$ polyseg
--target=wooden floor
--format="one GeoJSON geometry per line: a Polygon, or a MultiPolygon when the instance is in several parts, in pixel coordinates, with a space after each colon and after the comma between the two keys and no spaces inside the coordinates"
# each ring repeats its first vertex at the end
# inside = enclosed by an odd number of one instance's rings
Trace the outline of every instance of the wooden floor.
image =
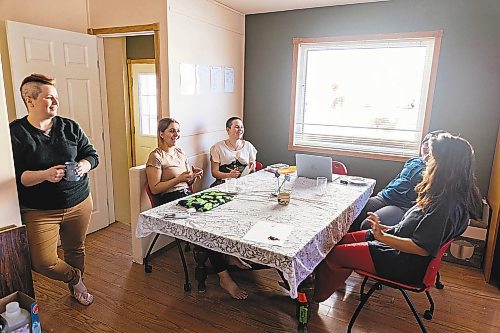
{"type": "MultiPolygon", "coordinates": [[[[296,332],[295,307],[288,295],[277,283],[279,277],[275,270],[266,270],[234,273],[235,280],[250,293],[246,301],[233,300],[220,289],[215,275],[208,276],[207,293],[197,293],[194,282],[194,261],[190,252],[187,257],[194,290],[185,294],[183,290],[183,275],[178,252],[174,248],[152,259],[153,273],[145,274],[142,265],[131,263],[131,234],[128,225],[115,223],[109,227],[90,235],[87,240],[86,284],[95,297],[94,303],[88,307],[81,306],[70,297],[65,284],[52,281],[34,272],[35,288],[44,332],[296,332]]],[[[441,270],[442,280],[446,286],[444,290],[431,290],[437,307],[432,321],[423,321],[430,332],[500,332],[500,292],[494,287],[485,283],[480,271],[444,262],[441,270]]],[[[403,298],[397,291],[385,288],[373,295],[358,318],[353,332],[420,332],[417,324],[403,298]]],[[[354,274],[348,279],[345,290],[339,291],[328,300],[320,304],[312,316],[308,332],[346,332],[349,319],[358,303],[360,278],[354,274]]],[[[428,307],[425,294],[411,294],[418,312],[422,313],[428,307]]]]}

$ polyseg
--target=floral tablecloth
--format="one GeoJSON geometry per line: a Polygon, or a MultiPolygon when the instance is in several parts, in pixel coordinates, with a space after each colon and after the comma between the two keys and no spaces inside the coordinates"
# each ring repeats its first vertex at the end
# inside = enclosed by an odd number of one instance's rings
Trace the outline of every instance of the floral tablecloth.
{"type": "MultiPolygon", "coordinates": [[[[186,211],[174,201],[140,213],[136,233],[137,237],[145,237],[153,233],[159,233],[175,237],[220,252],[276,268],[282,271],[290,286],[290,296],[296,299],[298,286],[314,269],[348,230],[352,221],[360,212],[373,192],[375,181],[371,179],[365,179],[365,183],[344,185],[337,179],[327,185],[326,194],[321,196],[317,194],[316,180],[294,176],[284,189],[291,191],[291,200],[289,205],[285,206],[278,205],[276,197],[272,195],[276,188],[277,181],[274,174],[262,170],[238,179],[237,184],[237,193],[233,200],[208,212],[195,213],[186,219],[177,219],[165,218],[166,214],[186,211]],[[243,240],[245,234],[258,222],[265,221],[288,224],[294,227],[282,246],[243,240]]],[[[225,190],[224,184],[213,189],[225,190]]],[[[340,179],[349,179],[349,176],[341,176],[340,179]]]]}

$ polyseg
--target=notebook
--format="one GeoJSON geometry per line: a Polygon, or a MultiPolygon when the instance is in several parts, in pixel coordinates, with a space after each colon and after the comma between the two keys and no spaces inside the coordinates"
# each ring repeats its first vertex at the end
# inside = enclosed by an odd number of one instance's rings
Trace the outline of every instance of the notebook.
{"type": "Polygon", "coordinates": [[[315,179],[318,177],[326,177],[329,182],[333,181],[332,166],[332,158],[330,157],[302,154],[296,154],[296,158],[297,176],[315,179]]]}

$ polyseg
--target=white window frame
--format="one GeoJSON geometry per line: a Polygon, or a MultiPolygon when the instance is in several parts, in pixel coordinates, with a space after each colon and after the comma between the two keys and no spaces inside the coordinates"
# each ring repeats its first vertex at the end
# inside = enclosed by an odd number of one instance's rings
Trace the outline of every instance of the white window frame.
{"type": "Polygon", "coordinates": [[[138,73],[138,101],[139,113],[138,111],[139,116],[140,132],[141,136],[156,137],[158,119],[157,118],[157,109],[158,109],[157,105],[154,109],[155,113],[146,115],[142,113],[145,110],[141,109],[143,98],[150,97],[154,97],[154,101],[157,103],[157,95],[158,91],[156,87],[156,73],[138,73]],[[147,94],[143,93],[144,88],[141,84],[141,77],[155,78],[153,81],[155,85],[155,95],[147,94]],[[144,132],[144,128],[147,124],[144,124],[144,118],[148,119],[147,127],[151,131],[147,133],[144,132]],[[155,126],[151,127],[151,121],[155,121],[155,126]]]}
{"type": "Polygon", "coordinates": [[[340,155],[398,161],[404,161],[413,156],[417,156],[419,152],[419,144],[422,138],[428,131],[431,112],[442,34],[442,30],[438,31],[362,36],[330,37],[320,38],[294,38],[291,106],[289,141],[288,150],[340,155]],[[394,142],[384,139],[380,140],[363,138],[354,136],[350,137],[328,136],[314,139],[314,133],[302,135],[304,124],[303,118],[304,110],[305,82],[306,68],[305,68],[307,52],[319,48],[343,47],[347,48],[351,45],[360,45],[372,47],[380,47],[384,44],[429,42],[433,42],[433,46],[428,52],[428,57],[432,58],[424,72],[424,77],[420,105],[421,105],[417,127],[412,140],[405,142],[394,142]],[[380,144],[383,148],[377,148],[380,144]],[[400,149],[394,149],[397,145],[400,149]]]}

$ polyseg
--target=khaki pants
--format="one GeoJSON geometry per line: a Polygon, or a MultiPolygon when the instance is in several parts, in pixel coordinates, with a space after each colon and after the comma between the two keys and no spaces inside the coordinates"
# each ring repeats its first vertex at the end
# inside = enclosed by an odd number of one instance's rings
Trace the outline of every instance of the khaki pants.
{"type": "Polygon", "coordinates": [[[31,258],[32,266],[33,270],[50,278],[68,283],[72,285],[78,283],[78,275],[77,270],[80,270],[83,277],[85,254],[85,240],[93,206],[91,194],[85,200],[77,205],[70,208],[57,210],[45,210],[21,209],[21,217],[23,222],[26,226],[31,258]],[[64,261],[59,259],[57,253],[57,244],[60,236],[62,248],[64,252],[64,261]]]}

